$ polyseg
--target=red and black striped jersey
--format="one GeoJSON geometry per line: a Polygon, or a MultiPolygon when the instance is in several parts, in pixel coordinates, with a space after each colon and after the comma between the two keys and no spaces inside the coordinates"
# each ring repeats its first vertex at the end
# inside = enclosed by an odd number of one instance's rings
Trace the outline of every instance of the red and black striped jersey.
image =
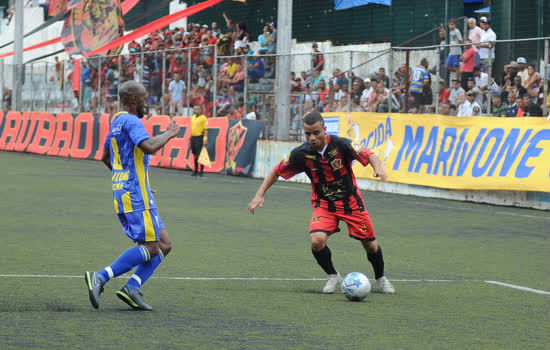
{"type": "Polygon", "coordinates": [[[357,211],[364,211],[365,207],[351,166],[353,161],[357,160],[364,166],[368,165],[371,151],[360,147],[355,149],[348,139],[327,135],[327,146],[322,155],[306,142],[292,150],[288,158],[281,161],[274,168],[277,174],[283,178],[288,179],[304,171],[311,181],[313,191],[311,200],[313,207],[321,207],[333,212],[347,214],[357,211]]]}

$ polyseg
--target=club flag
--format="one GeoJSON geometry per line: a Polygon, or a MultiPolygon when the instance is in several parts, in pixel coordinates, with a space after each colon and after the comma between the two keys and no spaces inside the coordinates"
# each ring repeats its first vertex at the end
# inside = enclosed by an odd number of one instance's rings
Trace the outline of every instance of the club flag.
{"type": "Polygon", "coordinates": [[[51,0],[49,1],[48,10],[48,16],[54,17],[63,13],[65,13],[67,5],[67,0],[51,0]]]}
{"type": "Polygon", "coordinates": [[[206,167],[210,168],[211,166],[211,161],[209,157],[208,151],[206,147],[203,147],[198,159],[198,163],[206,167]]]}
{"type": "Polygon", "coordinates": [[[392,4],[392,0],[335,0],[335,10],[342,10],[351,8],[368,4],[378,4],[382,5],[391,6],[392,4]]]}
{"type": "Polygon", "coordinates": [[[122,18],[120,0],[80,0],[82,1],[72,1],[73,7],[70,11],[67,5],[68,12],[66,12],[65,21],[62,31],[61,40],[67,53],[73,54],[75,53],[86,54],[115,40],[122,36],[124,24],[122,18]]]}

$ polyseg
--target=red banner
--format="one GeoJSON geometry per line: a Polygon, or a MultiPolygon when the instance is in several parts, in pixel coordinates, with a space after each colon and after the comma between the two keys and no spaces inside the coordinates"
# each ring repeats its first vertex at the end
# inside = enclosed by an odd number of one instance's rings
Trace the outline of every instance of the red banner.
{"type": "MultiPolygon", "coordinates": [[[[5,114],[0,110],[0,151],[8,151],[25,152],[51,156],[100,160],[103,150],[103,145],[108,133],[112,116],[108,114],[99,115],[88,113],[73,114],[65,113],[52,114],[44,112],[9,112],[5,114]]],[[[225,118],[210,118],[208,122],[209,132],[207,149],[211,160],[211,167],[204,169],[208,172],[223,172],[240,175],[250,175],[255,157],[256,142],[263,127],[262,121],[236,121],[225,118]]],[[[154,136],[164,131],[173,118],[183,131],[182,135],[171,140],[160,150],[150,158],[151,166],[191,170],[194,166],[194,159],[190,149],[190,117],[171,117],[163,115],[144,117],[142,121],[148,134],[154,136]]]]}

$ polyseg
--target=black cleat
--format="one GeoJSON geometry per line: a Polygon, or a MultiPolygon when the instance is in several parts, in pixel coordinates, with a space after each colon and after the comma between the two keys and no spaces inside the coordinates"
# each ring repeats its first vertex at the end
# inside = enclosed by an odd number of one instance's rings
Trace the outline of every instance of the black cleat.
{"type": "Polygon", "coordinates": [[[189,175],[195,177],[197,176],[197,172],[195,171],[194,171],[189,175]]]}
{"type": "Polygon", "coordinates": [[[103,284],[97,275],[97,272],[86,271],[84,276],[89,293],[89,298],[92,305],[95,309],[98,309],[99,303],[100,294],[104,291],[103,284]]]}
{"type": "Polygon", "coordinates": [[[142,294],[139,289],[131,289],[125,284],[116,294],[119,299],[123,301],[131,307],[136,310],[144,310],[148,311],[152,310],[152,307],[145,303],[142,298],[142,294]]]}

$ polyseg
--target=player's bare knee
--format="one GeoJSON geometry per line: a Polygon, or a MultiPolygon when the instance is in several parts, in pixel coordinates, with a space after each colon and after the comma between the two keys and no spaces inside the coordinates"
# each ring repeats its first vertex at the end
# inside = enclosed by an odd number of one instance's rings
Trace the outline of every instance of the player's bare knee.
{"type": "Polygon", "coordinates": [[[326,242],[326,237],[323,236],[315,233],[311,233],[310,236],[311,247],[313,251],[320,251],[325,248],[326,242]]]}
{"type": "Polygon", "coordinates": [[[367,253],[371,253],[373,254],[377,252],[378,250],[378,244],[376,240],[372,241],[362,241],[362,244],[367,253]]]}

